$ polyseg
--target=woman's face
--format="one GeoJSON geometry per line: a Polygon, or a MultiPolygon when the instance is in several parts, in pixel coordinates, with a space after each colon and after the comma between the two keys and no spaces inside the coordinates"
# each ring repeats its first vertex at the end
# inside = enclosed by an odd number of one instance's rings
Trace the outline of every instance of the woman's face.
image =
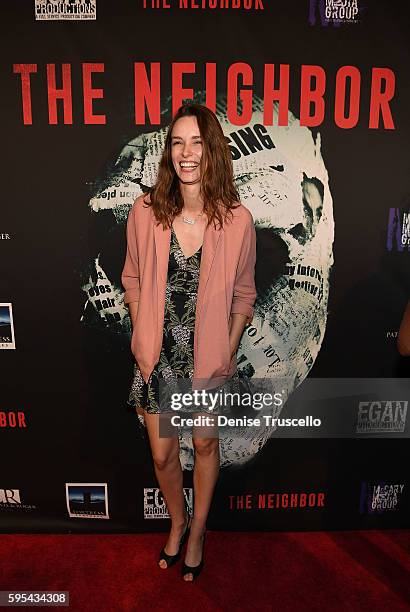
{"type": "Polygon", "coordinates": [[[186,184],[197,183],[201,178],[201,172],[200,165],[203,149],[202,141],[196,117],[194,116],[186,116],[177,120],[173,128],[171,136],[171,155],[173,166],[180,181],[186,184]]]}

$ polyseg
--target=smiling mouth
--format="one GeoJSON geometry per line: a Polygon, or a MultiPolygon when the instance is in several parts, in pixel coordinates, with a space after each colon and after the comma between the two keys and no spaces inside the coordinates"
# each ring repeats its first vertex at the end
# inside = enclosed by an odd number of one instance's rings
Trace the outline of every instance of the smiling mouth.
{"type": "Polygon", "coordinates": [[[199,164],[194,162],[180,162],[179,165],[182,171],[189,172],[191,172],[198,167],[199,164]]]}

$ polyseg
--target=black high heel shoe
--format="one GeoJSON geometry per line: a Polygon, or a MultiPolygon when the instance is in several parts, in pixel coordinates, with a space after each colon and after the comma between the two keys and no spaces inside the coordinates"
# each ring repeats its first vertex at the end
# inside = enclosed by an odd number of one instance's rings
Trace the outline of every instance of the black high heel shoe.
{"type": "Polygon", "coordinates": [[[187,506],[185,506],[187,514],[187,523],[184,531],[180,539],[178,551],[175,555],[170,555],[165,552],[165,547],[161,550],[158,562],[158,565],[161,560],[165,560],[167,564],[167,568],[160,568],[163,569],[167,569],[173,565],[179,560],[182,550],[184,544],[189,533],[190,527],[190,517],[189,510],[187,506]]]}
{"type": "MultiPolygon", "coordinates": [[[[190,566],[183,562],[181,572],[183,579],[185,575],[186,575],[191,573],[193,577],[192,582],[197,578],[202,570],[204,565],[204,560],[205,542],[206,530],[203,536],[203,543],[201,560],[199,564],[195,566],[190,566]]],[[[192,581],[184,581],[186,582],[190,582],[192,581]]]]}

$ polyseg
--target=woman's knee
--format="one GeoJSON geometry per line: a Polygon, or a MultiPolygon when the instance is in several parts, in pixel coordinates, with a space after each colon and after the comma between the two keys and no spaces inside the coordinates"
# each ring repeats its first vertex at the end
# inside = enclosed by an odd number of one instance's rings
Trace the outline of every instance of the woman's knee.
{"type": "Polygon", "coordinates": [[[195,438],[194,436],[193,443],[195,448],[195,452],[200,455],[204,455],[205,456],[217,453],[219,450],[219,438],[199,438],[201,437],[195,438]]]}
{"type": "Polygon", "coordinates": [[[152,454],[154,462],[156,467],[161,470],[166,468],[170,465],[172,465],[175,461],[179,460],[177,451],[173,448],[174,449],[159,449],[153,450],[152,454]]]}

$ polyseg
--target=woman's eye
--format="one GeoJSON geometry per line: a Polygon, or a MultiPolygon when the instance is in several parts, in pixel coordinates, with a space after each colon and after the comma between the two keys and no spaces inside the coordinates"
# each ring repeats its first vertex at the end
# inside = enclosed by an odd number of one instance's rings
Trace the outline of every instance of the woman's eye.
{"type": "MultiPolygon", "coordinates": [[[[173,141],[171,144],[171,146],[179,145],[183,145],[182,141],[173,141]]],[[[193,141],[193,145],[198,145],[196,144],[202,145],[202,141],[200,140],[195,140],[197,141],[193,141]]]]}

